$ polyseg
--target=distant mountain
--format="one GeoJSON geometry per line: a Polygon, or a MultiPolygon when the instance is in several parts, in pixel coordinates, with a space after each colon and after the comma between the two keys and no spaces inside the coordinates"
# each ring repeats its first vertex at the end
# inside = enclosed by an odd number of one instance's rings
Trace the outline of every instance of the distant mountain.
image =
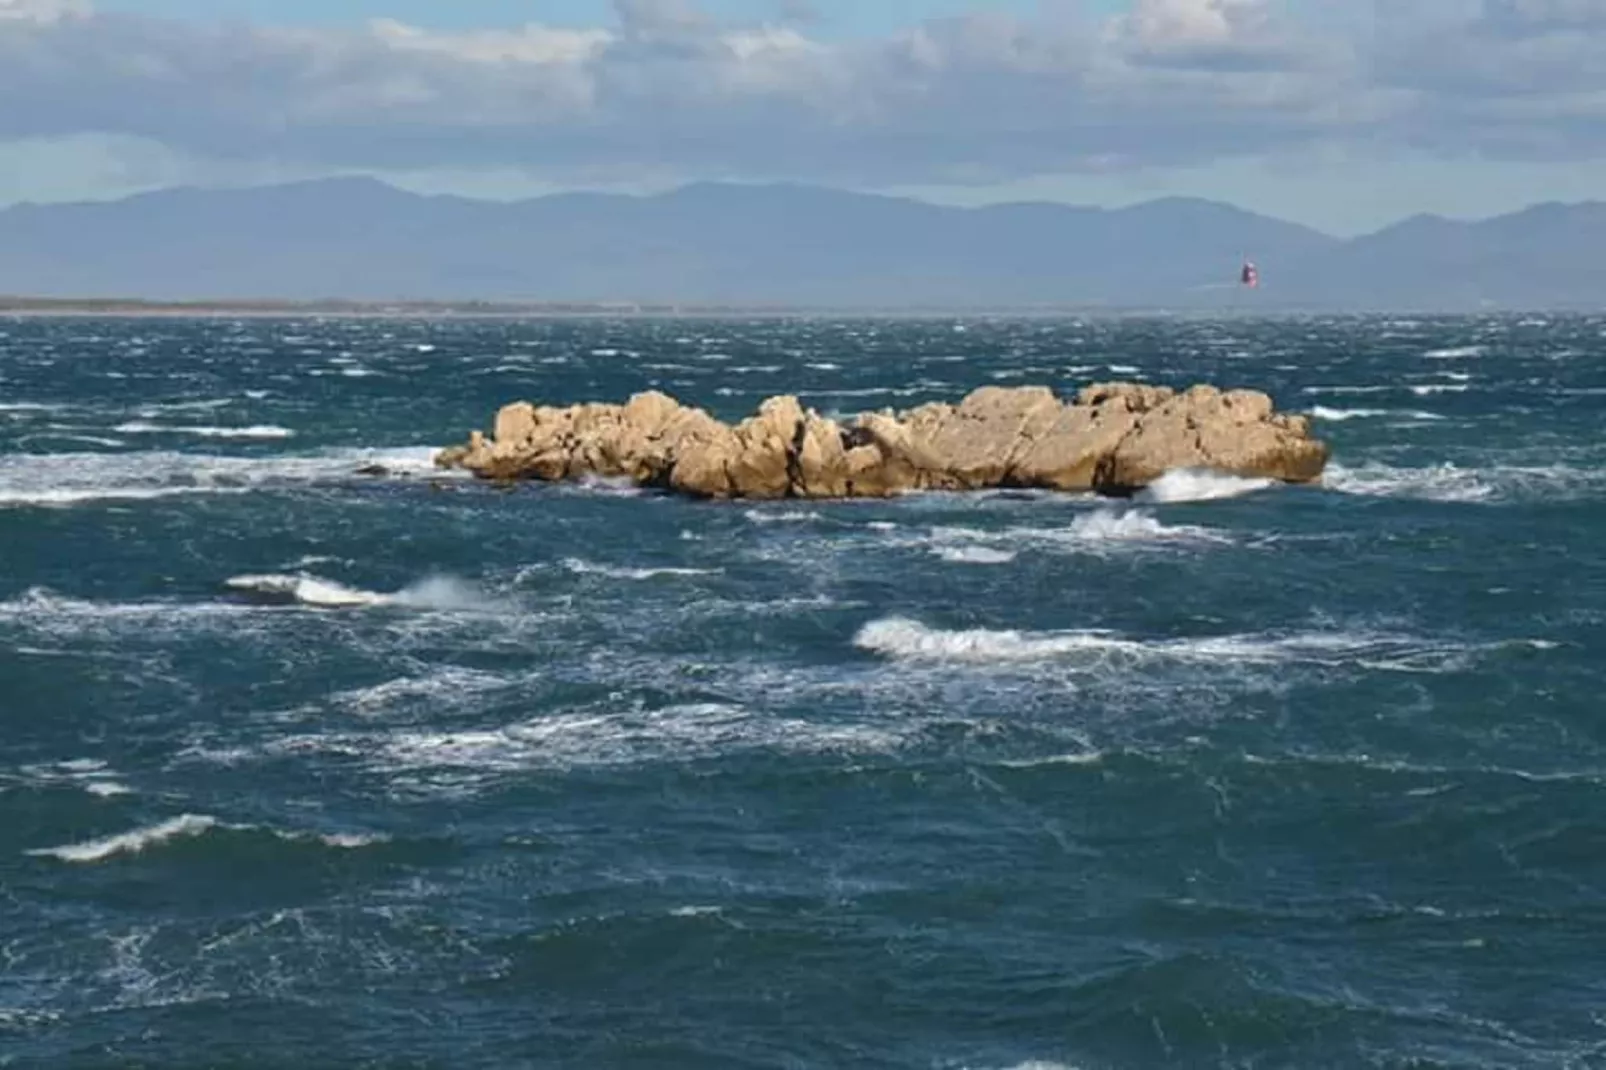
{"type": "Polygon", "coordinates": [[[981,306],[1234,307],[1462,307],[1486,302],[1533,306],[1598,301],[1606,289],[1606,205],[1547,205],[1475,224],[1422,216],[1352,242],[1215,202],[1171,197],[1115,211],[1033,202],[964,209],[906,199],[790,185],[697,184],[650,197],[577,193],[506,203],[407,193],[371,179],[334,179],[238,190],[172,189],[112,202],[16,206],[0,212],[0,292],[35,296],[242,299],[458,300],[790,305],[848,307],[981,306]],[[1238,263],[1247,254],[1262,266],[1262,289],[1250,295],[1235,286],[1238,263]]]}
{"type": "Polygon", "coordinates": [[[1417,216],[1378,232],[1343,243],[1310,260],[1291,265],[1287,297],[1297,301],[1369,308],[1412,307],[1459,309],[1482,306],[1529,308],[1576,306],[1606,308],[1606,203],[1587,202],[1573,205],[1550,203],[1478,222],[1461,222],[1430,215],[1417,216]]]}

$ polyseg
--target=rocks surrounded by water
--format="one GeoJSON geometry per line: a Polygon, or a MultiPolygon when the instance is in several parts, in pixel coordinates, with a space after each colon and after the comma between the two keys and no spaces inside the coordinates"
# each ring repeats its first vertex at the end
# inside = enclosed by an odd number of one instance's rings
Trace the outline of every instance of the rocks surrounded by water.
{"type": "Polygon", "coordinates": [[[516,402],[500,409],[490,438],[475,430],[467,444],[441,451],[435,463],[491,480],[616,478],[705,498],[817,498],[884,497],[910,491],[1019,487],[1129,495],[1173,469],[1203,468],[1237,476],[1303,484],[1320,477],[1330,449],[1311,435],[1307,417],[1275,412],[1271,399],[1262,392],[1197,385],[1183,392],[1145,384],[1109,383],[1088,386],[1067,403],[1046,387],[982,387],[955,404],[931,403],[903,412],[870,412],[839,422],[804,408],[795,396],[771,397],[751,416],[733,427],[657,391],[636,394],[625,405],[589,403],[559,408],[516,402]]]}

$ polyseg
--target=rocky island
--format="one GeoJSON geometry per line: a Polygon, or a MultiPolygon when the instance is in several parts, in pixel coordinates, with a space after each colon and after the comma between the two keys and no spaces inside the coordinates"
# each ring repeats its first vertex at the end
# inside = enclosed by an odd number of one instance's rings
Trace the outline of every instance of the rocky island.
{"type": "Polygon", "coordinates": [[[1305,484],[1320,477],[1330,449],[1311,435],[1307,417],[1277,412],[1266,393],[1196,385],[1184,391],[1133,382],[1087,385],[1068,402],[1046,387],[980,387],[957,404],[929,403],[910,410],[870,412],[840,422],[803,407],[795,396],[772,397],[735,427],[657,391],[636,394],[624,404],[587,403],[564,407],[511,403],[497,413],[491,439],[474,430],[467,444],[441,451],[435,464],[495,481],[618,478],[703,498],[746,499],[886,497],[912,491],[1034,488],[1128,496],[1174,469],[1204,469],[1244,477],[1305,484]]]}

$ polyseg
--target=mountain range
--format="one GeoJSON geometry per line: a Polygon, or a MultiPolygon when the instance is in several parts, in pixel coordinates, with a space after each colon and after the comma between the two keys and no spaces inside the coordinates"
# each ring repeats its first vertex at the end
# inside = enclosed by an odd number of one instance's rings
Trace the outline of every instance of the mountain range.
{"type": "Polygon", "coordinates": [[[852,308],[993,307],[1424,309],[1598,307],[1606,296],[1606,203],[1545,204],[1478,222],[1423,215],[1351,240],[1206,199],[1168,198],[1112,210],[1036,202],[961,209],[902,198],[793,185],[695,184],[651,197],[571,192],[510,203],[414,194],[367,178],[338,178],[241,189],[169,189],[106,202],[15,205],[0,212],[0,293],[37,297],[238,300],[281,300],[623,302],[852,308]],[[1247,256],[1261,268],[1261,288],[1251,292],[1236,285],[1239,264],[1247,256]]]}

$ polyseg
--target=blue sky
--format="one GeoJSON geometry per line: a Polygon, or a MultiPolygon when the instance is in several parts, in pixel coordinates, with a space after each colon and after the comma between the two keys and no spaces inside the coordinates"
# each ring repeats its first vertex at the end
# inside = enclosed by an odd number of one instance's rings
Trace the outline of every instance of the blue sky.
{"type": "Polygon", "coordinates": [[[1606,0],[723,0],[0,0],[0,170],[0,201],[103,198],[166,185],[252,183],[334,174],[370,173],[413,189],[509,198],[578,187],[648,192],[692,180],[793,181],[902,193],[963,205],[1029,198],[1115,206],[1167,194],[1209,197],[1350,234],[1421,212],[1483,217],[1541,201],[1606,197],[1606,0]]]}

